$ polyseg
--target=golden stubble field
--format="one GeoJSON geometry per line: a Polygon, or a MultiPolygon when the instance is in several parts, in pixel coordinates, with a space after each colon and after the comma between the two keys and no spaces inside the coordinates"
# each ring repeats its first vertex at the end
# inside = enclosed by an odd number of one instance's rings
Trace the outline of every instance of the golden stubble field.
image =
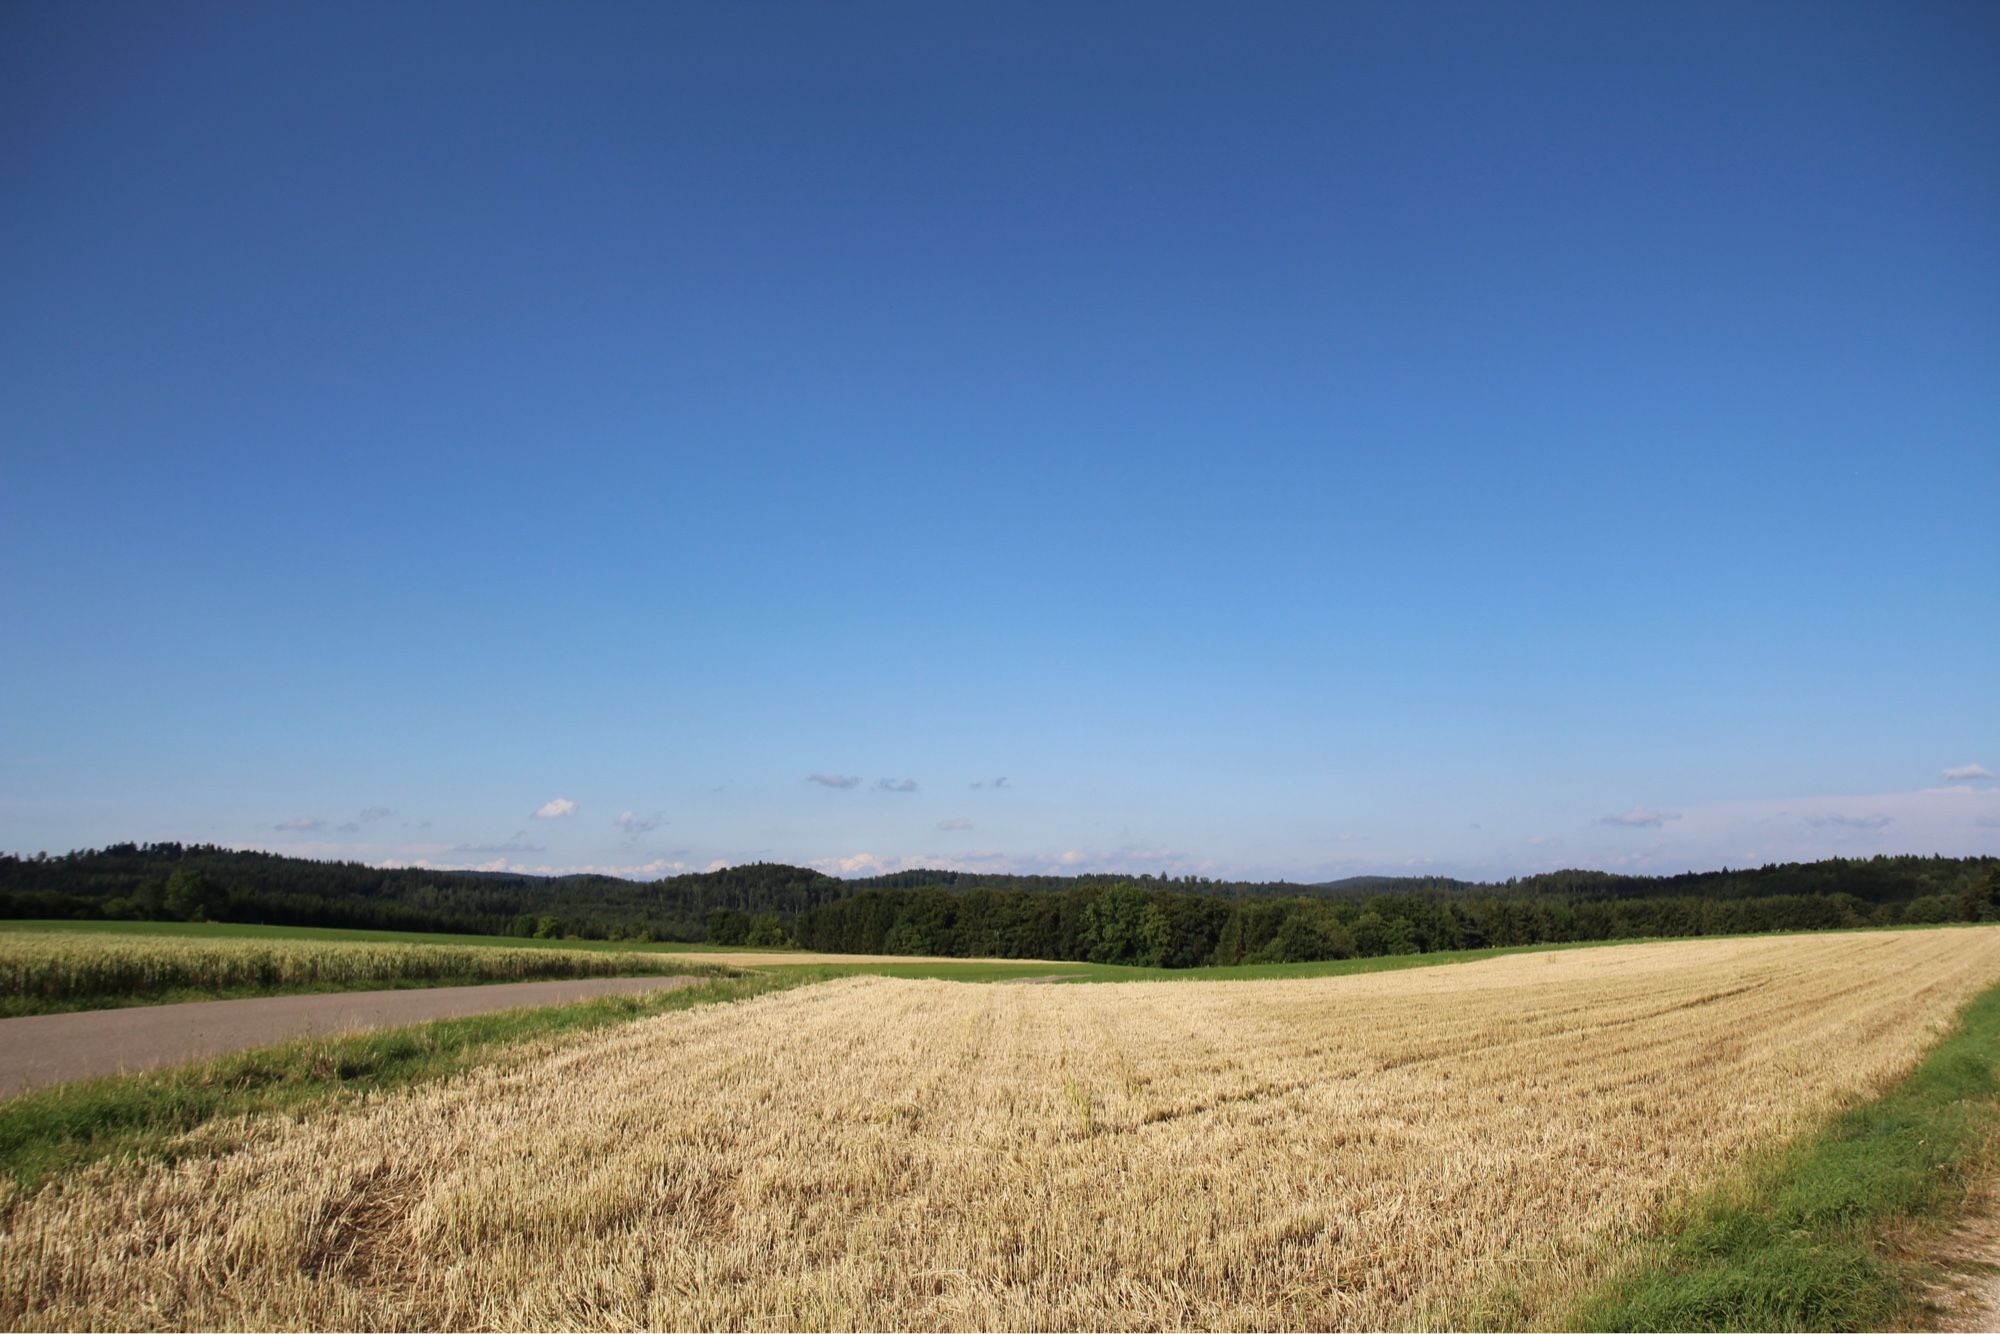
{"type": "Polygon", "coordinates": [[[1965,1001],[2000,978],[2000,928],[1635,945],[1527,955],[1391,974],[1308,980],[1009,987],[858,978],[640,1022],[336,1116],[242,1122],[200,1134],[210,1151],[169,1167],[104,1164],[32,1196],[0,1198],[0,1321],[10,1326],[1282,1328],[1464,1322],[1499,1285],[1515,1290],[1514,1320],[1546,1318],[1602,1273],[1618,1239],[1676,1193],[1906,1069],[1965,1001]]]}

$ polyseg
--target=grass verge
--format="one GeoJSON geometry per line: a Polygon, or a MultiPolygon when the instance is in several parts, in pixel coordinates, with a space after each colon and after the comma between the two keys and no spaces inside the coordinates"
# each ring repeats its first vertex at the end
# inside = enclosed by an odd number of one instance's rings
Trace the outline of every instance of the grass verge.
{"type": "Polygon", "coordinates": [[[1625,1271],[1575,1309],[1561,1327],[1587,1330],[1843,1330],[1906,1327],[1922,1321],[1929,1268],[1910,1241],[1935,1231],[1966,1205],[1970,1186],[1991,1167],[2000,1129],[2000,987],[1975,998],[1954,1028],[1907,1077],[1882,1095],[1836,1116],[1820,1132],[1755,1160],[1734,1177],[1669,1215],[1625,1271]]]}
{"type": "Polygon", "coordinates": [[[168,1161],[194,1150],[182,1140],[185,1133],[219,1117],[276,1112],[301,1114],[445,1077],[495,1059],[509,1046],[602,1028],[662,1013],[751,997],[824,979],[823,975],[804,970],[734,977],[685,988],[453,1019],[332,1039],[314,1039],[267,1047],[175,1069],[75,1082],[26,1093],[0,1103],[0,1175],[25,1190],[102,1158],[129,1155],[168,1161]]]}

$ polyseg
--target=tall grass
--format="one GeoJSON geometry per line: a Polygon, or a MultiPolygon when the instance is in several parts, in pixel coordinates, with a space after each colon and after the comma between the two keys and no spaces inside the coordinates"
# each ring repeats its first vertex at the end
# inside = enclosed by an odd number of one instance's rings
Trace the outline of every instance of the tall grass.
{"type": "Polygon", "coordinates": [[[692,972],[701,970],[659,954],[445,945],[176,938],[152,935],[0,932],[0,1014],[24,1014],[221,995],[692,972]]]}

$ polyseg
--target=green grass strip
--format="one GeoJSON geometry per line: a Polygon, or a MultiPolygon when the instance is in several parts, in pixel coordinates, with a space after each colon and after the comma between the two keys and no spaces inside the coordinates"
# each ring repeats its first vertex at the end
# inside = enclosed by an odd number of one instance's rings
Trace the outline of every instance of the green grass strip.
{"type": "MultiPolygon", "coordinates": [[[[1638,942],[1620,941],[1526,945],[1297,963],[1208,966],[1179,969],[1069,961],[989,960],[915,960],[908,962],[817,963],[805,966],[824,976],[872,976],[970,982],[1043,982],[1054,984],[1124,982],[1249,981],[1345,976],[1477,961],[1514,954],[1550,952],[1638,942]]],[[[745,971],[784,972],[802,965],[760,962],[741,966],[745,971]]]]}
{"type": "Polygon", "coordinates": [[[1989,1169],[2000,1116],[2000,986],[1974,999],[1951,1031],[1911,1074],[1880,1096],[1836,1116],[1822,1131],[1754,1161],[1735,1177],[1670,1215],[1654,1238],[1640,1244],[1637,1263],[1582,1304],[1562,1327],[1589,1330],[1880,1330],[1920,1320],[1927,1267],[1892,1246],[1892,1238],[1942,1224],[1963,1207],[1973,1180],[1989,1169]]]}
{"type": "Polygon", "coordinates": [[[649,1016],[750,997],[824,979],[822,975],[801,968],[784,974],[731,977],[684,988],[459,1018],[330,1039],[310,1039],[243,1052],[199,1064],[52,1086],[0,1102],[0,1175],[29,1190],[54,1177],[105,1158],[128,1155],[168,1162],[188,1152],[210,1152],[182,1141],[185,1133],[218,1118],[277,1111],[303,1115],[446,1077],[495,1060],[513,1045],[600,1029],[649,1016]]]}

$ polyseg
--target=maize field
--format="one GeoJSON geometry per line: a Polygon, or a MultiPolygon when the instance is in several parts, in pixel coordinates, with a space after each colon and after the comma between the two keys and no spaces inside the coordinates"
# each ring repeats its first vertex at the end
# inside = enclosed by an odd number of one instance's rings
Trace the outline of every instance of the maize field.
{"type": "Polygon", "coordinates": [[[700,971],[656,953],[363,942],[228,938],[189,938],[142,934],[39,932],[0,932],[0,1008],[15,1013],[142,1000],[180,991],[273,991],[612,976],[700,971]]]}

